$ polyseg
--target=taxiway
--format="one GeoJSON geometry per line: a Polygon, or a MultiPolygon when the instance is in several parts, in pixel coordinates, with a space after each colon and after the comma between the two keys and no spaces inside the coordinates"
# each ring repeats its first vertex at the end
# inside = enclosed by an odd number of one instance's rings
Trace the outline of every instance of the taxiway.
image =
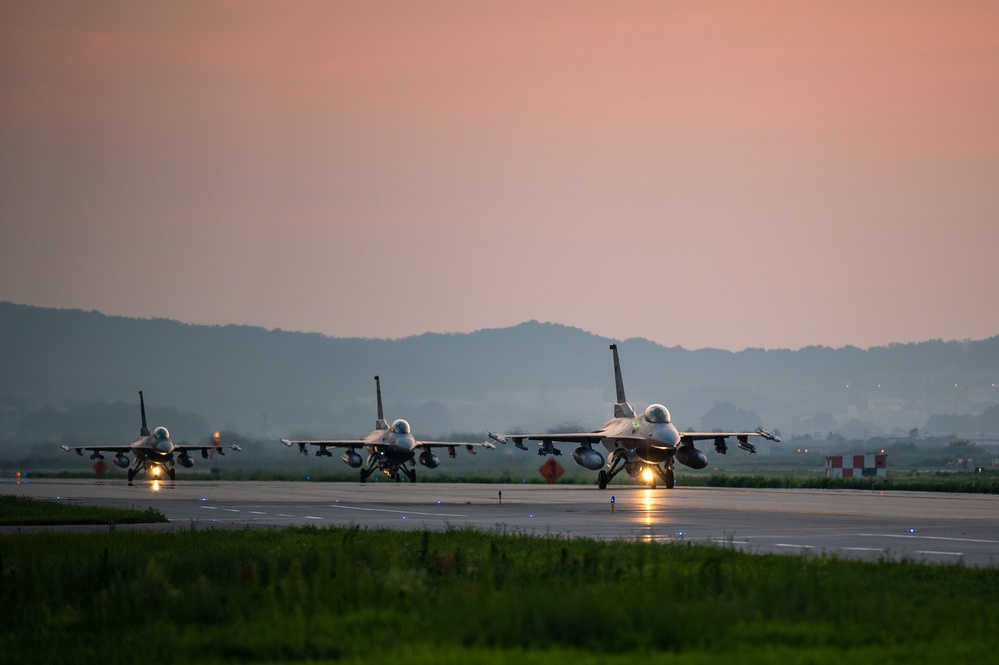
{"type": "MultiPolygon", "coordinates": [[[[901,559],[973,566],[999,566],[999,496],[904,492],[706,488],[648,489],[637,486],[613,486],[602,492],[591,486],[407,483],[217,482],[181,479],[174,482],[137,481],[132,487],[119,480],[36,480],[0,483],[0,493],[83,504],[160,510],[170,520],[169,524],[126,528],[276,528],[299,525],[408,529],[474,528],[540,535],[671,542],[713,542],[753,552],[814,553],[865,559],[901,559]]],[[[30,530],[0,526],[2,533],[30,530]]],[[[106,527],[58,527],[75,531],[106,527]]]]}

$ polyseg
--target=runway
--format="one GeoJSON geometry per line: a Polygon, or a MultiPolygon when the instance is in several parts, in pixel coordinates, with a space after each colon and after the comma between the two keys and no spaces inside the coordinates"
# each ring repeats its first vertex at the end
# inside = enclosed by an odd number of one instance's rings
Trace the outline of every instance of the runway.
{"type": "MultiPolygon", "coordinates": [[[[34,480],[0,485],[0,493],[92,505],[157,509],[169,518],[170,524],[135,527],[149,529],[283,527],[298,525],[409,529],[473,528],[539,535],[667,542],[711,542],[757,553],[815,553],[870,560],[890,558],[972,566],[999,566],[999,497],[988,495],[837,490],[783,490],[687,487],[670,490],[615,485],[602,492],[593,486],[406,483],[217,482],[179,479],[175,482],[136,481],[133,487],[120,480],[34,480]]],[[[0,527],[0,533],[25,532],[32,528],[0,527]]],[[[59,527],[71,530],[107,529],[103,527],[59,527]]]]}

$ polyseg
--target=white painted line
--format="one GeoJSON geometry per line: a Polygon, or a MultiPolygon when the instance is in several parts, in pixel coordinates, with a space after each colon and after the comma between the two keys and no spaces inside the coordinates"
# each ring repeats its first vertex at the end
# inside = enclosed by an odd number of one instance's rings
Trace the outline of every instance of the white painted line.
{"type": "Polygon", "coordinates": [[[249,510],[250,514],[261,515],[266,515],[266,513],[258,511],[250,511],[249,510]]]}
{"type": "Polygon", "coordinates": [[[964,552],[955,552],[937,551],[921,550],[917,550],[916,553],[926,555],[937,555],[952,556],[959,557],[964,556],[964,552]]]}
{"type": "Polygon", "coordinates": [[[203,505],[199,508],[211,510],[216,510],[216,507],[214,506],[207,506],[203,505]]]}
{"type": "Polygon", "coordinates": [[[377,512],[383,512],[410,515],[428,516],[437,517],[468,517],[468,515],[458,514],[434,513],[398,510],[375,508],[371,508],[337,505],[332,505],[329,507],[347,510],[353,510],[377,512]]]}
{"type": "Polygon", "coordinates": [[[241,512],[241,511],[237,509],[233,509],[229,508],[230,509],[222,509],[228,512],[237,512],[235,513],[241,512]]]}
{"type": "Polygon", "coordinates": [[[912,539],[934,540],[956,542],[980,543],[989,544],[999,544],[999,541],[993,540],[967,538],[932,536],[928,536],[920,535],[918,532],[914,534],[880,534],[860,533],[852,535],[867,537],[889,538],[912,539]]]}
{"type": "Polygon", "coordinates": [[[861,547],[842,547],[839,549],[846,551],[864,551],[881,553],[885,551],[885,548],[861,547]]]}
{"type": "Polygon", "coordinates": [[[796,544],[780,543],[776,543],[772,546],[777,547],[795,548],[804,549],[814,549],[814,546],[808,545],[796,544]]]}
{"type": "Polygon", "coordinates": [[[283,517],[285,517],[290,518],[295,516],[288,514],[278,514],[278,516],[283,517]]]}
{"type": "Polygon", "coordinates": [[[305,516],[305,519],[320,520],[324,519],[322,517],[310,516],[305,516]]]}

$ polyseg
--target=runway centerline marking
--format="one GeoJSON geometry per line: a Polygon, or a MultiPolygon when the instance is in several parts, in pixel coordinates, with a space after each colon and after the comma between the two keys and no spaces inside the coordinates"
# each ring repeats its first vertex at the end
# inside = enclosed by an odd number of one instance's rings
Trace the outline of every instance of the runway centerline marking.
{"type": "Polygon", "coordinates": [[[936,536],[929,536],[917,534],[881,534],[859,533],[855,536],[870,537],[889,538],[934,540],[956,542],[976,543],[987,544],[999,544],[999,541],[994,540],[936,536]]]}
{"type": "Polygon", "coordinates": [[[383,512],[410,515],[441,517],[468,517],[468,515],[460,514],[433,513],[388,509],[349,506],[334,505],[329,506],[337,509],[379,512],[383,512]]]}
{"type": "Polygon", "coordinates": [[[917,550],[916,554],[933,555],[942,555],[953,556],[957,557],[964,556],[963,552],[932,551],[928,550],[917,550]]]}

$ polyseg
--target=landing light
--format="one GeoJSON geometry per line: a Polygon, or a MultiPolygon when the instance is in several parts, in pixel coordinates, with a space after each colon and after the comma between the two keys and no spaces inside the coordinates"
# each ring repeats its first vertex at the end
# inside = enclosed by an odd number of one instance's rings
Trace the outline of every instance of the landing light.
{"type": "Polygon", "coordinates": [[[642,472],[642,478],[644,482],[649,483],[653,481],[654,476],[653,471],[649,467],[645,467],[642,472]]]}
{"type": "Polygon", "coordinates": [[[160,475],[160,469],[157,465],[152,468],[152,474],[156,476],[160,475]]]}

